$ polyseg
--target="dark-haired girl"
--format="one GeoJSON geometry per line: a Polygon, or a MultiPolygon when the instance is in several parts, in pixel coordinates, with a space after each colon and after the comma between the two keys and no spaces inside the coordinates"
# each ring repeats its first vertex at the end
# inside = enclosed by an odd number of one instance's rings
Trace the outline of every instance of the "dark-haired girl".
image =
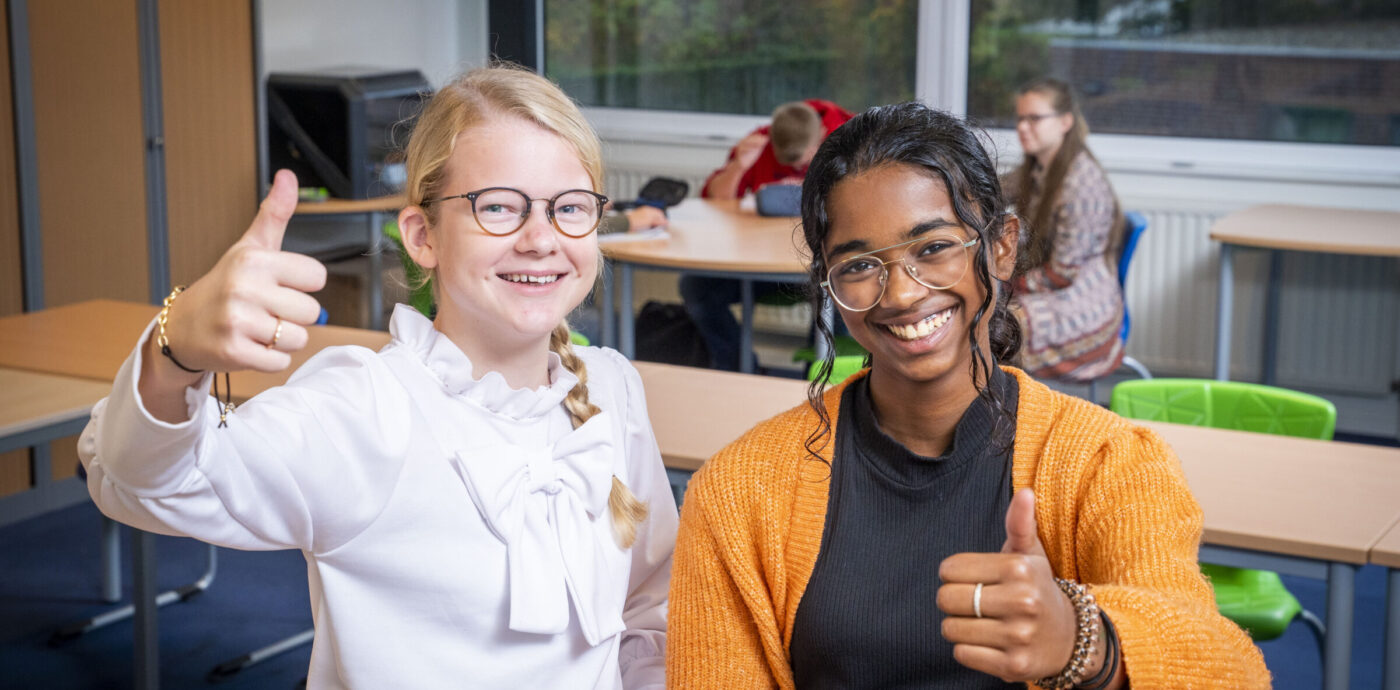
{"type": "Polygon", "coordinates": [[[1018,364],[1035,377],[1086,381],[1112,373],[1122,361],[1123,343],[1120,334],[1124,312],[1122,293],[1116,277],[1116,265],[1123,228],[1123,216],[1107,175],[1087,146],[1088,127],[1071,87],[1063,81],[1045,77],[1023,86],[1016,99],[1017,133],[1024,155],[1022,163],[1009,179],[1008,196],[1027,225],[1011,307],[1021,326],[1025,343],[1018,364]]]}
{"type": "Polygon", "coordinates": [[[1004,362],[1017,353],[1020,334],[1005,305],[1017,254],[1018,220],[1006,210],[995,169],[972,130],[953,116],[914,103],[870,109],[833,133],[822,145],[803,184],[802,214],[813,283],[834,299],[851,334],[871,353],[869,370],[825,391],[814,383],[809,402],[761,424],[722,451],[694,476],[684,503],[672,580],[667,667],[671,687],[986,688],[1033,682],[1045,687],[1268,687],[1269,674],[1248,635],[1215,611],[1211,589],[1195,564],[1203,520],[1173,453],[1156,435],[1082,400],[1057,394],[1004,362]]]}

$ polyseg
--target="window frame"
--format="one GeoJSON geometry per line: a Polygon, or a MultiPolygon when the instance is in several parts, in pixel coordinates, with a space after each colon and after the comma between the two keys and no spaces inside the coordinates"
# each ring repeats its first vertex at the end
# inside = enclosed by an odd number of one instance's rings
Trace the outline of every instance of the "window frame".
{"type": "MultiPolygon", "coordinates": [[[[1324,144],[1117,134],[1092,134],[1090,144],[1108,170],[1179,176],[1376,185],[1400,187],[1400,147],[1324,144]]],[[[959,115],[966,115],[971,0],[918,0],[915,98],[959,115]]],[[[727,148],[752,129],[767,123],[767,116],[595,107],[584,107],[583,112],[604,140],[654,144],[727,148]]],[[[1021,157],[1013,129],[992,128],[987,130],[1003,167],[1015,165],[1021,157]]]]}

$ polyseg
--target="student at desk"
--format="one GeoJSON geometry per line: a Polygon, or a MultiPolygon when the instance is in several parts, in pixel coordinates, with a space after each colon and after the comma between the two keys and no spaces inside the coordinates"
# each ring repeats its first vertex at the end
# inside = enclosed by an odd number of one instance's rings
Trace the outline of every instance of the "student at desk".
{"type": "Polygon", "coordinates": [[[1055,393],[1005,362],[1019,347],[1018,330],[1005,308],[1017,250],[1018,220],[1005,208],[995,168],[972,130],[950,115],[913,103],[870,109],[831,135],[817,153],[803,186],[803,230],[812,256],[811,281],[833,297],[852,336],[870,352],[870,370],[826,391],[814,381],[808,402],[759,425],[709,460],[690,482],[683,507],[672,582],[667,666],[670,685],[677,688],[1022,687],[1027,680],[1048,688],[1267,688],[1270,676],[1249,636],[1217,612],[1209,584],[1196,565],[1203,518],[1172,452],[1156,435],[1086,401],[1055,393]]]}
{"type": "MultiPolygon", "coordinates": [[[[752,131],[732,149],[725,164],[711,174],[702,190],[702,197],[716,199],[736,199],[767,184],[800,184],[817,147],[826,136],[851,118],[851,114],[834,103],[817,99],[782,104],[774,112],[771,123],[752,131]]],[[[740,370],[740,357],[753,357],[752,353],[739,353],[740,329],[729,308],[741,300],[741,288],[738,280],[682,274],[678,287],[687,312],[701,333],[710,354],[712,368],[735,371],[740,370]]],[[[796,292],[792,286],[776,282],[756,281],[753,285],[755,299],[787,291],[796,292]]]]}
{"type": "Polygon", "coordinates": [[[288,381],[224,415],[207,393],[212,372],[242,369],[278,370],[304,343],[319,306],[307,293],[323,286],[325,269],[309,258],[277,251],[296,198],[294,175],[281,171],[251,228],[209,274],[174,295],[120,371],[111,396],[97,406],[80,444],[92,496],[105,513],[149,531],[180,534],[239,549],[301,549],[308,563],[315,632],[309,687],[538,687],[659,688],[663,685],[666,601],[676,514],[635,369],[614,351],[572,347],[564,317],[592,290],[598,270],[597,228],[607,199],[595,191],[602,178],[600,143],[574,103],[552,83],[524,69],[497,67],[472,72],[434,94],[407,145],[407,206],[398,217],[406,252],[431,275],[438,311],[433,322],[401,304],[393,316],[390,344],[378,353],[355,347],[331,348],[315,356],[288,381]]]}

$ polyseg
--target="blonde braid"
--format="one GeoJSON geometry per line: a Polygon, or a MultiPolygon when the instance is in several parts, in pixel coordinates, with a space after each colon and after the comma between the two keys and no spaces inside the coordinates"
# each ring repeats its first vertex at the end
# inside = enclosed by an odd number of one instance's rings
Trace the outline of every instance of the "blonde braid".
{"type": "MultiPolygon", "coordinates": [[[[586,366],[573,350],[568,323],[562,323],[551,333],[550,348],[560,357],[562,365],[578,378],[578,383],[564,399],[563,404],[570,416],[574,428],[578,428],[602,410],[588,400],[587,380],[588,376],[586,366]]],[[[648,516],[649,509],[646,503],[638,499],[618,477],[613,475],[609,503],[615,537],[623,549],[630,548],[634,542],[638,525],[648,516]]]]}

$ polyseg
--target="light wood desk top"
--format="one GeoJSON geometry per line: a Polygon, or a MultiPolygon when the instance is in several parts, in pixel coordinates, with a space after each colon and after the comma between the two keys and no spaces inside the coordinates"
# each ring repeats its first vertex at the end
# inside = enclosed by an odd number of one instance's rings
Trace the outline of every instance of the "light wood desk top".
{"type": "Polygon", "coordinates": [[[88,379],[111,381],[136,342],[146,324],[159,313],[159,306],[111,300],[94,300],[39,311],[0,318],[0,366],[88,379]]]}
{"type": "Polygon", "coordinates": [[[1391,568],[1400,569],[1400,520],[1395,524],[1372,550],[1370,562],[1379,565],[1391,568]]]}
{"type": "Polygon", "coordinates": [[[110,383],[4,368],[0,368],[0,438],[87,415],[94,404],[110,392],[110,383]]]}
{"type": "Polygon", "coordinates": [[[1347,254],[1400,257],[1400,213],[1392,212],[1271,204],[1250,207],[1224,216],[1213,225],[1210,234],[1211,239],[1230,244],[1275,249],[1347,254]]]}
{"type": "MultiPolygon", "coordinates": [[[[136,343],[143,329],[160,310],[153,305],[109,300],[95,300],[0,319],[0,367],[4,367],[100,381],[111,382],[136,343]]],[[[377,350],[390,340],[386,332],[331,326],[313,326],[308,329],[309,339],[307,348],[292,354],[292,365],[279,373],[239,372],[232,374],[233,395],[236,400],[245,399],[269,387],[283,383],[296,369],[319,350],[332,345],[359,345],[377,350]]]]}
{"type": "Polygon", "coordinates": [[[1192,491],[1205,511],[1205,542],[1217,545],[1252,549],[1339,562],[1365,564],[1372,548],[1400,517],[1400,448],[1325,441],[1152,422],[1138,422],[1159,433],[1178,454],[1192,491]]]}
{"type": "Polygon", "coordinates": [[[799,380],[757,376],[637,361],[633,365],[639,370],[646,391],[649,416],[666,465],[676,469],[695,470],[713,455],[759,422],[805,402],[807,383],[799,380]]]}
{"type": "Polygon", "coordinates": [[[404,195],[400,194],[366,199],[344,199],[334,198],[323,201],[300,201],[297,205],[295,215],[328,215],[385,212],[397,212],[403,208],[406,202],[404,195]]]}
{"type": "Polygon", "coordinates": [[[668,238],[608,242],[601,244],[602,251],[610,258],[635,264],[665,267],[756,273],[805,273],[808,267],[799,219],[788,217],[762,217],[752,211],[739,209],[739,201],[714,201],[698,199],[687,199],[669,210],[668,238]]]}

